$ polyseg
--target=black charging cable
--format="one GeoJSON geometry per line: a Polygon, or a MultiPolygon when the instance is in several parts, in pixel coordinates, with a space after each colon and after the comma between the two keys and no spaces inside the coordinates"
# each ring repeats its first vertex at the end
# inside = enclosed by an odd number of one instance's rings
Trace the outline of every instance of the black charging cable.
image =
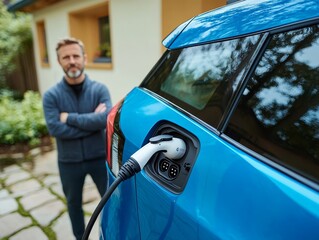
{"type": "Polygon", "coordinates": [[[139,164],[133,159],[129,159],[129,161],[124,164],[121,168],[117,177],[108,189],[100,201],[98,205],[94,211],[89,221],[84,233],[82,237],[82,240],[87,240],[89,236],[95,222],[101,211],[111,195],[117,187],[122,181],[124,181],[133,176],[141,170],[139,164]]]}

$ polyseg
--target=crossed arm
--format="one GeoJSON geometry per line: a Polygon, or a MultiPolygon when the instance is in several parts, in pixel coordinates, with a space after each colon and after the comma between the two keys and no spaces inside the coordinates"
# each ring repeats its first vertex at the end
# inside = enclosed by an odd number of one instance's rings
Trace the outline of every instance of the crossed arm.
{"type": "Polygon", "coordinates": [[[48,129],[51,135],[55,137],[66,139],[72,139],[84,137],[89,135],[95,132],[106,128],[106,120],[108,112],[111,110],[111,102],[108,91],[100,98],[101,103],[97,106],[93,112],[80,114],[78,113],[70,113],[64,112],[60,113],[56,104],[54,97],[49,95],[44,95],[43,103],[44,111],[48,129]]]}
{"type": "MultiPolygon", "coordinates": [[[[94,113],[101,113],[106,112],[107,108],[106,104],[104,103],[100,103],[95,110],[94,113]]],[[[67,112],[64,112],[60,113],[60,121],[64,123],[67,123],[67,119],[69,114],[67,112]]]]}

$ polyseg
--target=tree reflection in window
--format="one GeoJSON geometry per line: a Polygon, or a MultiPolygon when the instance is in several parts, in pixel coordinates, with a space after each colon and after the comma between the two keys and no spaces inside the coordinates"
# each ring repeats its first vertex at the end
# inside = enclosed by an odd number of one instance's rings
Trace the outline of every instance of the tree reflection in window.
{"type": "Polygon", "coordinates": [[[266,156],[271,156],[275,160],[312,179],[319,182],[319,68],[319,35],[318,26],[304,28],[274,35],[257,68],[254,75],[248,83],[238,107],[230,121],[230,125],[225,132],[247,146],[266,156]]]}
{"type": "Polygon", "coordinates": [[[247,59],[249,59],[261,36],[252,36],[245,38],[237,39],[229,41],[187,48],[182,50],[172,68],[171,71],[161,86],[161,90],[173,96],[177,97],[184,102],[189,104],[194,107],[201,110],[212,100],[212,96],[218,94],[217,90],[220,86],[224,86],[223,90],[221,94],[225,96],[226,85],[232,93],[236,88],[240,79],[238,75],[247,64],[247,59]]]}

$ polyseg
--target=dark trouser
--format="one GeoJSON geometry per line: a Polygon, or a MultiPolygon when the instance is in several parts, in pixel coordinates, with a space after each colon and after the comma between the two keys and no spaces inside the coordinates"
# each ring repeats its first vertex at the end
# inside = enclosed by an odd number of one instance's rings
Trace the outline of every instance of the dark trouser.
{"type": "Polygon", "coordinates": [[[69,215],[72,225],[73,233],[77,240],[80,240],[85,230],[85,224],[84,215],[82,207],[82,198],[83,188],[85,180],[86,175],[89,174],[92,178],[101,196],[103,196],[106,190],[107,186],[107,177],[106,164],[104,159],[102,160],[87,161],[76,163],[58,163],[60,175],[61,180],[64,193],[66,197],[67,201],[69,215]]]}

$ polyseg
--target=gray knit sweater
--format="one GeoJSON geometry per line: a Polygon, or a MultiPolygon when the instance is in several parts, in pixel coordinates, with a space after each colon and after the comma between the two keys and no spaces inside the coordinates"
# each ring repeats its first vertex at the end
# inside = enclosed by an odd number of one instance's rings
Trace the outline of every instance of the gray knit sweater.
{"type": "Polygon", "coordinates": [[[105,134],[107,113],[111,110],[112,105],[109,92],[106,86],[95,81],[90,80],[86,74],[82,90],[78,96],[75,93],[72,88],[68,85],[64,79],[48,90],[43,97],[43,105],[46,122],[49,132],[56,139],[58,154],[58,160],[62,162],[78,162],[101,158],[105,158],[105,134]],[[105,103],[107,107],[107,111],[103,113],[94,113],[95,108],[101,103],[105,103]],[[60,112],[69,112],[67,123],[60,122],[60,112]]]}

